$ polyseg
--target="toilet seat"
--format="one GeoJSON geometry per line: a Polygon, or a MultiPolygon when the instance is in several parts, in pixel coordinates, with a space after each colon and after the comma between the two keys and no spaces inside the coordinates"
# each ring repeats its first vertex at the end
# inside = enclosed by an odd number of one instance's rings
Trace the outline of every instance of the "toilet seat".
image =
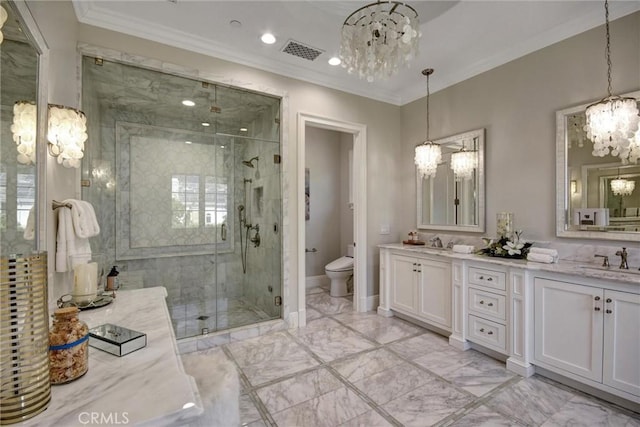
{"type": "Polygon", "coordinates": [[[345,256],[340,258],[333,261],[326,265],[325,270],[334,271],[345,271],[352,270],[354,265],[353,258],[348,256],[345,256]]]}

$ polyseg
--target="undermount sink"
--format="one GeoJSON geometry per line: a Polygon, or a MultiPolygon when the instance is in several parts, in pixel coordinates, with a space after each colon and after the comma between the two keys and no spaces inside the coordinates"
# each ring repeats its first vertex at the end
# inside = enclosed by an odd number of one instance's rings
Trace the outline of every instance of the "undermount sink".
{"type": "Polygon", "coordinates": [[[616,267],[609,267],[593,265],[580,265],[579,268],[587,270],[592,270],[596,271],[616,273],[633,274],[640,275],[640,270],[634,268],[624,269],[620,269],[616,267]]]}

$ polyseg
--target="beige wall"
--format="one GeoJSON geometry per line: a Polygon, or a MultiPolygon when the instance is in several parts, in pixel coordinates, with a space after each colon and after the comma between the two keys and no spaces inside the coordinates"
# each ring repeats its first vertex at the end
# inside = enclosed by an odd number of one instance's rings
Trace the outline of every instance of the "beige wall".
{"type": "MultiPolygon", "coordinates": [[[[604,27],[601,26],[523,57],[433,94],[430,101],[431,119],[431,137],[435,139],[477,128],[486,128],[486,234],[491,236],[496,234],[496,213],[504,211],[515,212],[515,228],[524,229],[524,238],[551,241],[558,240],[555,235],[555,198],[556,194],[555,159],[555,111],[601,98],[606,96],[606,65],[604,55],[604,27]]],[[[613,73],[613,88],[618,94],[640,89],[640,13],[636,13],[613,22],[611,26],[613,73]]],[[[400,155],[403,174],[395,184],[400,188],[406,188],[401,205],[409,208],[401,212],[400,223],[411,224],[415,222],[415,180],[412,162],[414,147],[425,139],[426,99],[421,99],[401,107],[402,114],[403,144],[400,155]]],[[[439,74],[437,69],[431,79],[436,80],[439,74]]],[[[584,241],[570,240],[576,243],[588,243],[584,241]]]]}

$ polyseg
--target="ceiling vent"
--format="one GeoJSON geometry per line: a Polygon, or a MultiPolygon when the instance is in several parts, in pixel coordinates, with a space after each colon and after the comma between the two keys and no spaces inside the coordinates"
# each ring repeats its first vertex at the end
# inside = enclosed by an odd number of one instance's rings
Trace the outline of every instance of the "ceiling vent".
{"type": "Polygon", "coordinates": [[[316,59],[320,55],[325,51],[314,48],[293,40],[289,40],[288,42],[282,50],[282,52],[305,59],[312,61],[316,59]]]}

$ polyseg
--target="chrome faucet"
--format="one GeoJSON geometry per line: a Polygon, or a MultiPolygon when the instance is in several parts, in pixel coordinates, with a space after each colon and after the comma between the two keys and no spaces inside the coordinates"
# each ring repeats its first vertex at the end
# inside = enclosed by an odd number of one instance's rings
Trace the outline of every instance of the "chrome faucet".
{"type": "Polygon", "coordinates": [[[437,236],[431,239],[430,238],[431,245],[432,247],[441,248],[443,247],[442,240],[437,236]]]}
{"type": "Polygon", "coordinates": [[[627,261],[627,258],[628,254],[625,247],[624,248],[623,246],[622,251],[619,250],[614,254],[621,257],[621,262],[619,268],[622,269],[629,269],[627,261]]]}
{"type": "Polygon", "coordinates": [[[594,257],[601,257],[603,258],[603,262],[602,267],[608,267],[610,266],[608,256],[604,255],[601,255],[595,254],[594,257]]]}

